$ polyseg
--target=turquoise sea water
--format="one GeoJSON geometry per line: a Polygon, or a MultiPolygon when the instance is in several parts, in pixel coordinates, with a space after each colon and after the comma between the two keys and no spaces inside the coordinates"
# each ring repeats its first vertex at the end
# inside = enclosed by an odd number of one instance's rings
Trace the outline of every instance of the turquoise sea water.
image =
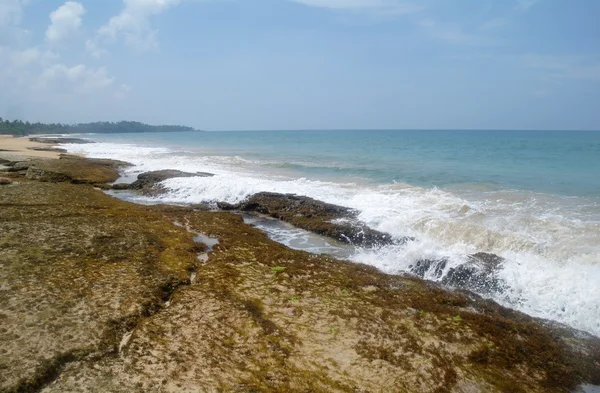
{"type": "MultiPolygon", "coordinates": [[[[505,259],[494,275],[506,285],[496,293],[481,293],[505,305],[536,316],[555,320],[600,336],[600,132],[548,131],[273,131],[86,135],[99,143],[65,146],[71,151],[95,157],[121,159],[135,164],[122,175],[132,181],[140,172],[162,169],[211,172],[216,176],[169,179],[163,183],[168,192],[150,201],[149,197],[132,196],[140,202],[192,203],[224,201],[236,203],[257,192],[266,191],[298,194],[356,209],[359,221],[399,239],[409,236],[415,241],[369,249],[346,250],[351,260],[372,265],[388,273],[410,272],[413,264],[423,259],[448,261],[441,277],[432,269],[425,274],[426,279],[439,280],[452,268],[467,262],[467,255],[480,251],[494,253],[505,259]]],[[[269,227],[268,232],[271,237],[291,246],[300,244],[312,246],[314,242],[298,232],[269,227]]]]}
{"type": "Polygon", "coordinates": [[[94,135],[97,140],[125,141],[183,149],[214,155],[235,156],[263,163],[264,168],[278,168],[309,177],[331,179],[356,178],[375,183],[399,182],[428,187],[449,187],[465,185],[479,185],[485,188],[507,188],[574,196],[600,197],[600,132],[567,131],[423,131],[361,130],[357,131],[265,131],[94,135]]]}

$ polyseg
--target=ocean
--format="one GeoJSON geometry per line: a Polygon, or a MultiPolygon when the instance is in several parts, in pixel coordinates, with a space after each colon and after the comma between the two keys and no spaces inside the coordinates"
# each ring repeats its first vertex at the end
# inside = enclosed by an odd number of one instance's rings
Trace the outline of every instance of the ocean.
{"type": "Polygon", "coordinates": [[[477,252],[495,253],[505,259],[494,275],[506,284],[502,291],[482,294],[504,305],[537,317],[550,319],[600,336],[600,132],[565,131],[349,130],[345,131],[260,131],[130,134],[97,134],[84,136],[99,143],[82,145],[63,145],[70,151],[96,157],[126,160],[136,165],[124,173],[124,181],[132,181],[138,173],[158,169],[212,172],[216,177],[170,179],[164,182],[168,192],[154,200],[141,196],[128,196],[141,203],[161,202],[184,204],[223,201],[235,203],[259,191],[293,193],[356,209],[359,213],[358,218],[372,228],[389,233],[399,239],[410,236],[414,241],[371,249],[347,247],[313,237],[288,226],[264,222],[253,222],[276,240],[294,247],[317,252],[327,252],[376,267],[385,272],[395,274],[410,271],[410,266],[420,259],[444,259],[448,261],[441,276],[432,270],[425,273],[425,278],[440,281],[451,268],[466,263],[468,255],[477,252]]]}

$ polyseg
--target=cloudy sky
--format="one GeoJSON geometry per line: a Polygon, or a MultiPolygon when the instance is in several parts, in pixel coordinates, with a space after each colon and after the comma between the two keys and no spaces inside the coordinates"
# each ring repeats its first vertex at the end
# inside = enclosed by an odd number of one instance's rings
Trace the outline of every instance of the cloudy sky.
{"type": "Polygon", "coordinates": [[[357,0],[83,0],[75,1],[41,0],[0,0],[0,116],[34,121],[73,122],[128,119],[157,124],[184,124],[207,130],[392,128],[407,129],[600,129],[600,0],[467,0],[463,1],[357,0]]]}

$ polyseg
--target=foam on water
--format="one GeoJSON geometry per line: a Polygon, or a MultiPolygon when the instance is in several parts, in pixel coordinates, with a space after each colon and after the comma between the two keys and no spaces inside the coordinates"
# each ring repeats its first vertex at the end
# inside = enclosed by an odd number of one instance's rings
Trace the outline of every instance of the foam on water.
{"type": "MultiPolygon", "coordinates": [[[[64,145],[71,151],[95,157],[125,160],[134,164],[125,174],[130,176],[143,171],[163,169],[212,172],[215,177],[173,178],[162,183],[170,191],[159,200],[169,203],[195,203],[211,201],[239,202],[253,193],[265,191],[305,195],[327,202],[354,208],[360,212],[358,218],[374,229],[387,232],[398,238],[413,236],[416,241],[373,249],[360,249],[350,256],[350,260],[370,264],[390,274],[408,271],[410,265],[421,259],[448,259],[444,272],[466,261],[468,254],[481,251],[494,253],[506,258],[497,275],[509,285],[505,291],[495,296],[496,301],[535,316],[555,320],[600,336],[600,207],[588,199],[576,197],[562,197],[525,191],[507,190],[481,186],[446,189],[416,187],[400,183],[377,185],[365,183],[342,183],[293,177],[284,172],[276,173],[259,171],[255,162],[235,157],[203,156],[189,152],[175,152],[170,149],[111,143],[98,143],[86,145],[64,145]]],[[[289,239],[282,233],[270,235],[285,243],[298,242],[298,234],[290,230],[289,239]]],[[[135,201],[148,202],[148,197],[136,196],[135,201]]],[[[441,279],[430,274],[425,278],[441,279]]]]}

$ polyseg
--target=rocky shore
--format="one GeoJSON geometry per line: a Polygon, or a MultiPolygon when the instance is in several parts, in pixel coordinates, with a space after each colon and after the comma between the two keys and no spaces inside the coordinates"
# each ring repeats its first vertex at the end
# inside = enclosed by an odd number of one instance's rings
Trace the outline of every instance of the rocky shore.
{"type": "MultiPolygon", "coordinates": [[[[264,233],[243,223],[241,216],[227,211],[211,212],[187,207],[134,205],[101,192],[117,179],[122,162],[65,156],[57,160],[7,161],[0,190],[0,392],[364,392],[571,392],[584,383],[600,385],[600,338],[507,309],[467,291],[451,291],[416,277],[385,275],[374,268],[290,249],[269,239],[264,233]]],[[[364,230],[348,235],[344,226],[355,218],[353,212],[298,196],[277,197],[263,192],[238,205],[221,207],[271,215],[318,233],[363,244],[391,241],[386,234],[364,230]]],[[[450,279],[470,277],[478,284],[478,274],[492,269],[499,261],[489,254],[474,254],[465,271],[454,272],[450,279]]],[[[444,261],[424,261],[414,270],[433,264],[444,261]]],[[[145,182],[140,188],[154,188],[145,182]]]]}

